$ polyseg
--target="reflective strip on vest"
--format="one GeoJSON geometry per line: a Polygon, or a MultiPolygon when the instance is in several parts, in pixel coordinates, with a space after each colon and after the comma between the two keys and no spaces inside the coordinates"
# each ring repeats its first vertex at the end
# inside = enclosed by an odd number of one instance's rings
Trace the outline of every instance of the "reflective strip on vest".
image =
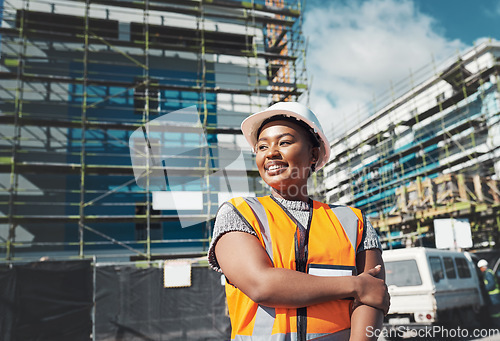
{"type": "Polygon", "coordinates": [[[272,334],[275,318],[275,308],[259,305],[256,312],[255,321],[253,332],[253,335],[263,335],[268,336],[272,334]]]}
{"type": "Polygon", "coordinates": [[[266,212],[262,204],[258,200],[257,198],[253,197],[249,197],[247,198],[243,198],[247,203],[254,213],[259,223],[260,228],[261,232],[264,242],[266,250],[272,262],[273,260],[273,255],[271,234],[268,221],[266,212]]]}
{"type": "MultiPolygon", "coordinates": [[[[487,272],[491,274],[494,282],[495,284],[495,288],[487,293],[490,295],[491,296],[496,295],[500,295],[500,286],[496,278],[496,276],[492,269],[487,269],[487,272]]],[[[485,284],[487,284],[489,283],[485,280],[484,279],[485,284]]]]}
{"type": "Polygon", "coordinates": [[[357,244],[358,222],[358,217],[352,210],[352,209],[346,206],[329,205],[331,210],[333,211],[342,226],[348,237],[354,250],[357,250],[357,244]]]}
{"type": "Polygon", "coordinates": [[[500,287],[499,289],[497,285],[497,288],[493,289],[493,290],[488,292],[489,295],[492,296],[490,295],[495,295],[500,294],[500,287]]]}
{"type": "MultiPolygon", "coordinates": [[[[233,341],[293,341],[297,340],[297,333],[289,333],[287,334],[278,334],[263,336],[261,336],[236,335],[233,341]]],[[[350,337],[350,329],[346,329],[335,333],[325,334],[307,334],[307,340],[314,341],[348,341],[350,337]]]]}

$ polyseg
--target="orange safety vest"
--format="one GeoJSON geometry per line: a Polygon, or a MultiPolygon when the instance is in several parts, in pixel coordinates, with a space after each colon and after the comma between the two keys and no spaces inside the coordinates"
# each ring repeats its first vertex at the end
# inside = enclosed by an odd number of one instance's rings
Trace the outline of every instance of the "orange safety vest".
{"type": "MultiPolygon", "coordinates": [[[[331,206],[312,200],[308,229],[300,228],[300,224],[280,203],[270,196],[256,198],[235,198],[228,201],[236,210],[253,228],[273,263],[274,267],[290,269],[318,275],[356,275],[356,251],[361,241],[364,227],[363,216],[360,210],[345,206],[331,206]]],[[[309,340],[320,337],[324,340],[348,340],[350,333],[350,311],[352,300],[346,299],[336,300],[297,309],[273,308],[257,304],[227,280],[226,285],[226,295],[232,327],[232,340],[309,340]]]]}

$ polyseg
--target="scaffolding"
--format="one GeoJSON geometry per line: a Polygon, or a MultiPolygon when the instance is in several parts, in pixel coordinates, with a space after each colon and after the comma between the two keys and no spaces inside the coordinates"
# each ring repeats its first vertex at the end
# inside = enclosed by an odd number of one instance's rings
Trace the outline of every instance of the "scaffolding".
{"type": "MultiPolygon", "coordinates": [[[[405,235],[423,237],[422,233],[428,232],[428,236],[432,236],[432,218],[457,216],[469,218],[474,224],[478,244],[486,239],[499,243],[498,204],[495,200],[478,200],[479,191],[476,196],[460,196],[460,200],[477,209],[464,210],[464,206],[448,201],[437,201],[430,195],[423,195],[423,189],[432,190],[434,182],[446,176],[496,180],[500,178],[500,143],[498,136],[500,127],[499,76],[500,45],[497,41],[483,43],[438,65],[433,62],[391,88],[388,93],[374,101],[368,111],[372,114],[342,136],[335,138],[332,144],[332,160],[325,168],[325,184],[324,192],[329,202],[337,202],[357,206],[366,212],[387,241],[391,233],[398,234],[403,231],[405,235]],[[427,200],[432,200],[432,205],[422,204],[427,200]],[[401,202],[406,202],[406,209],[402,209],[401,202]]],[[[415,237],[411,241],[415,246],[415,237]]],[[[447,192],[443,190],[439,195],[447,192]]]]}
{"type": "Polygon", "coordinates": [[[228,169],[223,176],[246,186],[223,187],[210,177],[231,161],[223,150],[240,151],[245,145],[239,126],[244,118],[276,101],[296,100],[307,95],[304,42],[301,29],[301,1],[230,1],[224,0],[112,1],[12,0],[3,2],[0,32],[0,247],[3,261],[35,259],[45,256],[57,259],[98,257],[108,260],[130,260],[196,256],[206,253],[217,208],[228,192],[262,194],[268,191],[258,178],[251,152],[243,150],[239,169],[228,169]],[[145,154],[148,159],[157,152],[165,162],[148,166],[143,187],[137,184],[132,168],[129,141],[134,133],[156,119],[194,105],[198,110],[198,122],[170,121],[167,132],[146,133],[145,154]],[[170,182],[164,190],[190,194],[185,198],[201,198],[201,207],[177,209],[173,206],[155,209],[151,191],[158,191],[151,176],[156,169],[168,174],[170,182]]]}

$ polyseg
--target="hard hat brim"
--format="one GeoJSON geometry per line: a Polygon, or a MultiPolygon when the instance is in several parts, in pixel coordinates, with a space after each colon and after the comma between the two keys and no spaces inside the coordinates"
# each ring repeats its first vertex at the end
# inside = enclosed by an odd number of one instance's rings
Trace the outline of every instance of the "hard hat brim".
{"type": "Polygon", "coordinates": [[[479,260],[477,264],[478,268],[487,267],[488,267],[488,263],[489,265],[488,261],[484,260],[486,259],[482,259],[480,260],[479,260]]]}
{"type": "Polygon", "coordinates": [[[266,109],[266,110],[256,113],[248,117],[242,122],[241,127],[244,136],[254,152],[255,152],[255,146],[257,142],[257,133],[263,122],[269,118],[278,115],[284,115],[288,117],[293,117],[305,123],[313,129],[320,137],[320,156],[315,168],[318,170],[324,166],[330,157],[331,150],[327,139],[321,128],[311,120],[297,112],[285,109],[266,109]]]}

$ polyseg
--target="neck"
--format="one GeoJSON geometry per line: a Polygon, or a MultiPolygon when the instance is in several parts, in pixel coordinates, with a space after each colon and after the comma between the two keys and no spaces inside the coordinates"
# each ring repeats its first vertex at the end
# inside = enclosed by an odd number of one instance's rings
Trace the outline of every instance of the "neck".
{"type": "Polygon", "coordinates": [[[304,187],[303,190],[298,191],[296,190],[278,190],[274,188],[272,188],[271,192],[274,197],[292,201],[299,201],[308,202],[309,198],[307,194],[307,187],[304,187]]]}

